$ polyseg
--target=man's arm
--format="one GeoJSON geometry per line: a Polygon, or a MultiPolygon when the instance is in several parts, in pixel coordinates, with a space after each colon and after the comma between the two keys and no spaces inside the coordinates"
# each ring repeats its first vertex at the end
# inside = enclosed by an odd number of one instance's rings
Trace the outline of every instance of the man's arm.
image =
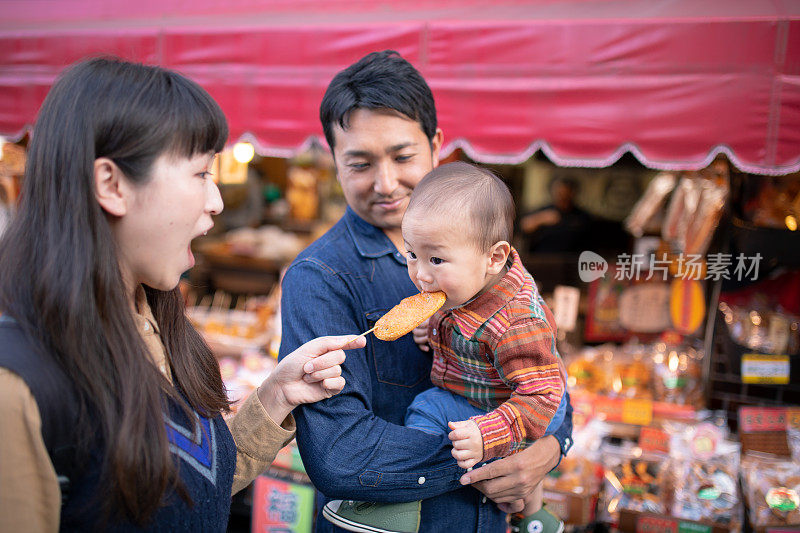
{"type": "Polygon", "coordinates": [[[572,445],[573,411],[568,392],[565,391],[566,409],[563,422],[555,432],[538,440],[524,450],[512,456],[489,463],[462,476],[461,483],[465,485],[471,484],[495,502],[501,504],[501,509],[511,512],[521,510],[507,506],[520,500],[530,493],[536,485],[541,482],[546,474],[558,466],[562,457],[567,454],[572,445]]]}
{"type": "MultiPolygon", "coordinates": [[[[372,408],[371,359],[367,351],[376,340],[370,336],[366,349],[347,350],[341,372],[347,383],[341,393],[324,401],[299,407],[294,411],[297,425],[297,440],[305,468],[316,487],[330,498],[365,499],[376,501],[408,501],[428,498],[459,488],[459,478],[462,473],[450,453],[450,443],[446,435],[436,436],[387,422],[374,414],[372,408]]],[[[310,339],[329,334],[358,334],[367,327],[364,311],[358,303],[358,296],[340,276],[322,264],[307,260],[291,266],[283,279],[281,358],[310,339]]]]}

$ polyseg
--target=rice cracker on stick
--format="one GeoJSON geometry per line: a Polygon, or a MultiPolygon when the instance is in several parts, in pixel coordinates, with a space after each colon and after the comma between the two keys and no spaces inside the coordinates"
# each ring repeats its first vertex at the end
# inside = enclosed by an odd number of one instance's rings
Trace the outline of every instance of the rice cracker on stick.
{"type": "Polygon", "coordinates": [[[378,340],[393,341],[408,333],[435,313],[446,302],[446,296],[443,291],[423,292],[403,299],[376,322],[374,327],[361,335],[365,335],[373,331],[378,340]]]}

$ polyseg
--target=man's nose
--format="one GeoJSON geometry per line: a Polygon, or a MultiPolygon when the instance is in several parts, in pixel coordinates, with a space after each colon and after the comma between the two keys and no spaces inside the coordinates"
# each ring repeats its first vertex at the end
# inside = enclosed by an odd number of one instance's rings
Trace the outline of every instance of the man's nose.
{"type": "Polygon", "coordinates": [[[384,162],[378,166],[377,173],[375,177],[374,189],[376,193],[386,196],[391,195],[398,186],[397,173],[393,165],[389,162],[384,162]]]}

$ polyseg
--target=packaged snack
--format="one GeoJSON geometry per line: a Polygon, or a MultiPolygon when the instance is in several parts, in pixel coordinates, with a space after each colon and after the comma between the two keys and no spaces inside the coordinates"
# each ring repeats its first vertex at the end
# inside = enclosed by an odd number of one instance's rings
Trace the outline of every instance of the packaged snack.
{"type": "Polygon", "coordinates": [[[595,393],[600,392],[604,389],[605,379],[603,368],[600,362],[600,352],[593,348],[586,348],[572,358],[567,367],[568,385],[571,390],[583,390],[595,393]]]}
{"type": "Polygon", "coordinates": [[[742,462],[743,483],[748,505],[750,522],[754,528],[800,526],[800,464],[788,458],[782,458],[754,452],[748,452],[742,462]]]}
{"type": "Polygon", "coordinates": [[[668,207],[662,230],[662,235],[665,241],[672,243],[677,250],[688,255],[701,255],[705,253],[718,224],[729,192],[727,173],[714,171],[710,167],[702,172],[685,173],[679,182],[668,207]]]}
{"type": "Polygon", "coordinates": [[[647,512],[659,514],[667,514],[671,506],[670,496],[669,463],[667,456],[653,453],[643,453],[639,447],[626,447],[606,446],[601,449],[605,481],[599,505],[599,516],[601,520],[617,523],[619,511],[625,509],[638,512],[647,512]]]}
{"type": "Polygon", "coordinates": [[[653,357],[653,380],[654,400],[681,405],[700,405],[703,401],[702,374],[702,366],[703,352],[686,345],[668,345],[664,343],[658,343],[654,346],[653,357]]]}
{"type": "Polygon", "coordinates": [[[603,476],[603,468],[600,462],[600,448],[603,439],[610,431],[609,425],[594,418],[582,427],[578,427],[573,430],[573,440],[574,444],[568,455],[563,458],[558,467],[549,473],[543,480],[545,489],[572,492],[576,494],[596,495],[599,493],[601,481],[603,476]]]}
{"type": "Polygon", "coordinates": [[[731,531],[740,531],[743,511],[739,494],[737,481],[740,462],[740,444],[725,439],[725,431],[717,425],[705,422],[694,426],[682,426],[673,423],[671,429],[673,436],[671,445],[672,469],[674,488],[672,515],[689,520],[711,522],[717,525],[724,526],[731,531]]]}
{"type": "Polygon", "coordinates": [[[626,345],[622,351],[615,354],[612,379],[612,389],[609,394],[615,397],[638,399],[652,399],[651,383],[652,379],[652,365],[643,346],[639,345],[626,345]]]}
{"type": "Polygon", "coordinates": [[[642,196],[634,206],[630,214],[625,221],[625,225],[629,232],[637,237],[642,236],[649,224],[660,211],[667,197],[675,187],[677,178],[675,173],[667,172],[661,172],[653,178],[642,196]]]}

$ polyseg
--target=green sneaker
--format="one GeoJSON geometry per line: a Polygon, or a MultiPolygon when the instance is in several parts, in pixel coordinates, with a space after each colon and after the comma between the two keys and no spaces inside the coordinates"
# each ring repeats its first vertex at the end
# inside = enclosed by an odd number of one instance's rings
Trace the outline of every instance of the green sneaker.
{"type": "Polygon", "coordinates": [[[417,501],[405,503],[381,503],[346,500],[334,500],[327,503],[322,510],[323,516],[329,521],[346,530],[361,533],[417,533],[419,528],[421,512],[421,501],[417,501]]]}
{"type": "Polygon", "coordinates": [[[563,533],[564,529],[564,522],[543,506],[540,510],[517,521],[512,520],[510,525],[512,533],[563,533]]]}

